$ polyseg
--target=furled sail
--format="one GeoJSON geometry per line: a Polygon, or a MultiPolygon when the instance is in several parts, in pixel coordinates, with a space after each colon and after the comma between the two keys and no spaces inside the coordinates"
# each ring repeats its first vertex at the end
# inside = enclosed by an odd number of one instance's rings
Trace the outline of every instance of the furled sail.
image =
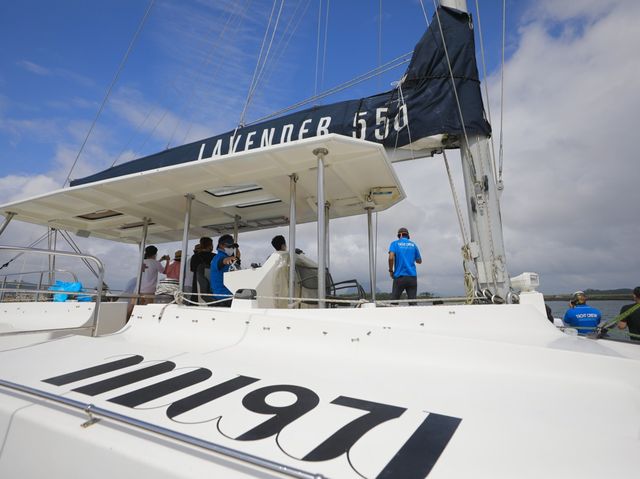
{"type": "Polygon", "coordinates": [[[204,159],[330,133],[334,133],[384,144],[389,150],[398,148],[421,150],[427,146],[423,140],[436,135],[444,135],[439,142],[440,147],[454,148],[459,146],[458,140],[463,134],[463,123],[467,134],[490,135],[490,126],[485,118],[476,63],[473,30],[469,14],[440,6],[428,29],[415,47],[410,64],[399,86],[384,93],[360,99],[344,101],[323,106],[318,106],[233,130],[226,133],[167,150],[113,167],[84,178],[72,181],[71,186],[79,185],[177,164],[204,159]],[[458,101],[452,88],[451,71],[454,79],[458,101]],[[444,36],[451,72],[441,37],[444,36]]]}

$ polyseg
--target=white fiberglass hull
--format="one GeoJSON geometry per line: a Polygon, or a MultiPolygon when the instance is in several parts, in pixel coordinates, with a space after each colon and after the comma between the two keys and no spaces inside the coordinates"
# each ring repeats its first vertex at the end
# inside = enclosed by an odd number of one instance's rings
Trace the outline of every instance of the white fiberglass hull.
{"type": "Polygon", "coordinates": [[[161,434],[168,430],[295,469],[329,477],[493,477],[636,477],[640,466],[640,352],[636,346],[568,336],[555,329],[537,309],[528,305],[444,306],[400,308],[309,310],[245,310],[153,305],[136,308],[132,321],[121,332],[96,338],[71,336],[13,350],[7,337],[0,340],[0,379],[106,410],[141,423],[142,428],[98,415],[100,422],[81,428],[89,416],[80,410],[6,387],[0,388],[0,477],[72,477],[77,474],[94,477],[280,477],[281,472],[229,457],[161,434]],[[142,423],[159,428],[150,432],[142,423]]]}

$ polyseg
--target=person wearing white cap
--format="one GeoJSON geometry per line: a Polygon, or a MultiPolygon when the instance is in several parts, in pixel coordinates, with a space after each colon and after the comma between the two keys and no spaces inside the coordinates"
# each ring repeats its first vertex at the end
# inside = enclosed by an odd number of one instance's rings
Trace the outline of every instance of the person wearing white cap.
{"type": "Polygon", "coordinates": [[[594,332],[601,320],[602,316],[599,310],[586,304],[586,294],[582,291],[577,291],[572,296],[570,303],[573,306],[567,310],[563,319],[565,325],[576,329],[580,335],[585,335],[594,332]]]}

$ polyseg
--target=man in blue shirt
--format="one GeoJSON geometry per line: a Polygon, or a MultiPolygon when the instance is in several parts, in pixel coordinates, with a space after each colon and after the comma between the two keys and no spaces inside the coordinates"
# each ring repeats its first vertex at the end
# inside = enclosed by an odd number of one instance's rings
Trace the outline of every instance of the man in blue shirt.
{"type": "Polygon", "coordinates": [[[231,235],[226,234],[221,236],[218,241],[217,249],[217,253],[213,258],[211,262],[210,273],[210,279],[211,291],[214,296],[214,300],[219,300],[228,298],[228,301],[223,301],[214,305],[219,306],[227,307],[231,306],[232,294],[230,290],[225,286],[223,281],[224,273],[229,271],[232,264],[239,260],[240,256],[239,245],[235,243],[231,235]]]}
{"type": "MultiPolygon", "coordinates": [[[[389,256],[388,260],[390,277],[393,279],[392,300],[396,300],[400,298],[403,291],[406,291],[408,299],[415,299],[417,294],[417,276],[415,264],[421,264],[422,261],[418,246],[410,239],[408,229],[403,227],[398,230],[397,235],[398,239],[392,242],[389,247],[389,256]]],[[[410,302],[409,305],[416,305],[416,302],[410,302]]]]}
{"type": "Polygon", "coordinates": [[[563,320],[566,326],[572,327],[576,329],[580,335],[585,335],[594,332],[601,320],[601,311],[586,304],[586,294],[580,290],[574,293],[570,302],[574,306],[566,311],[563,320]]]}

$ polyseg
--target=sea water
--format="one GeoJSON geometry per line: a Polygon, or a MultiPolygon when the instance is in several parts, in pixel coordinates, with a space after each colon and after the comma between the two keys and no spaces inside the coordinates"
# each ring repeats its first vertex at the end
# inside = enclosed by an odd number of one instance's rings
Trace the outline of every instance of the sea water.
{"type": "MultiPolygon", "coordinates": [[[[605,321],[610,321],[618,315],[622,306],[626,304],[631,304],[634,302],[631,299],[627,300],[613,300],[587,301],[587,304],[598,309],[602,314],[602,319],[605,321]]],[[[546,303],[551,309],[554,317],[559,318],[563,318],[566,311],[569,307],[568,301],[547,301],[546,303]]],[[[629,337],[626,330],[620,330],[615,327],[610,329],[609,334],[612,338],[629,340],[629,337]]]]}

